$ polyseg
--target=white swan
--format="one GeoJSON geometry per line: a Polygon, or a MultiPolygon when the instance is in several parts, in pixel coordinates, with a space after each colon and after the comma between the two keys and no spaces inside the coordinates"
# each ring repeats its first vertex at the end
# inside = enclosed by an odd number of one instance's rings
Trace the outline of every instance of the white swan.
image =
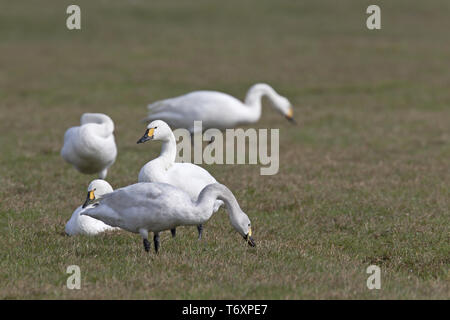
{"type": "Polygon", "coordinates": [[[118,229],[107,225],[101,221],[95,219],[88,216],[80,215],[80,213],[84,211],[88,204],[92,200],[99,199],[106,194],[113,192],[113,189],[109,183],[103,180],[97,179],[91,182],[88,187],[88,194],[85,202],[83,206],[79,206],[73,213],[70,219],[67,223],[65,227],[65,232],[70,236],[81,234],[88,235],[96,235],[103,232],[118,229]]]}
{"type": "Polygon", "coordinates": [[[221,129],[233,128],[240,124],[256,123],[261,117],[261,100],[262,96],[267,96],[274,107],[289,120],[293,122],[293,110],[291,105],[287,98],[281,96],[269,85],[260,83],[252,86],[248,91],[244,103],[230,95],[215,91],[196,91],[177,97],[159,101],[148,105],[149,114],[145,121],[152,121],[158,119],[166,121],[172,128],[185,128],[189,130],[191,134],[195,133],[194,125],[194,121],[198,120],[202,120],[202,129],[215,128],[221,129]]]}
{"type": "Polygon", "coordinates": [[[61,151],[61,157],[75,167],[80,172],[86,174],[91,174],[98,173],[101,179],[105,179],[107,175],[107,170],[115,161],[117,154],[117,150],[113,133],[114,129],[114,124],[110,117],[104,114],[98,113],[86,113],[81,116],[81,126],[69,128],[64,135],[64,144],[61,151]]]}
{"type": "MultiPolygon", "coordinates": [[[[141,168],[138,178],[138,182],[154,182],[167,183],[179,188],[184,191],[190,196],[192,200],[196,200],[203,188],[209,184],[217,182],[215,178],[207,171],[199,166],[191,163],[176,163],[176,142],[175,137],[171,129],[164,121],[157,120],[150,123],[147,127],[145,134],[139,139],[137,143],[143,143],[149,140],[158,140],[162,141],[162,151],[158,158],[150,161],[141,168]]],[[[224,202],[217,200],[214,206],[215,213],[224,202]]],[[[197,225],[200,240],[201,238],[203,229],[201,225],[197,225]]],[[[175,236],[175,229],[172,229],[172,235],[175,236]]]]}
{"type": "Polygon", "coordinates": [[[206,186],[202,191],[196,201],[192,201],[187,193],[171,185],[162,183],[138,183],[117,190],[104,196],[96,203],[95,203],[80,214],[101,220],[109,225],[118,227],[134,233],[140,233],[143,238],[144,247],[147,252],[151,249],[148,239],[148,232],[153,232],[155,251],[158,252],[159,246],[159,232],[171,229],[183,225],[196,225],[205,223],[212,216],[214,205],[217,199],[224,200],[232,226],[238,231],[251,246],[255,246],[252,234],[250,221],[247,215],[243,212],[231,191],[223,185],[217,183],[206,186]]]}

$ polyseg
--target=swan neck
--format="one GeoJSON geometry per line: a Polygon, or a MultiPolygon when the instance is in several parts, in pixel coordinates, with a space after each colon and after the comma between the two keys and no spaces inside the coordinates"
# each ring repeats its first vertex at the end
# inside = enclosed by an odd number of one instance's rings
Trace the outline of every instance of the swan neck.
{"type": "Polygon", "coordinates": [[[171,165],[175,162],[176,158],[176,141],[174,136],[172,132],[165,140],[162,140],[162,145],[161,152],[159,157],[162,158],[167,165],[171,165]]]}
{"type": "Polygon", "coordinates": [[[198,209],[199,223],[203,223],[207,221],[212,215],[214,211],[214,205],[216,200],[222,200],[225,204],[226,208],[231,220],[232,220],[242,212],[242,211],[236,199],[232,193],[228,188],[223,185],[216,183],[207,186],[202,190],[198,198],[196,205],[197,209],[198,209]]]}
{"type": "Polygon", "coordinates": [[[272,103],[273,104],[277,95],[277,94],[273,88],[266,84],[254,84],[248,91],[245,100],[245,104],[250,108],[251,112],[251,116],[253,121],[258,121],[261,116],[261,100],[263,96],[267,96],[272,103]]]}
{"type": "Polygon", "coordinates": [[[112,134],[114,130],[114,124],[110,117],[107,116],[107,115],[95,113],[86,113],[82,115],[81,120],[81,125],[83,125],[89,123],[94,123],[99,125],[99,127],[98,134],[101,136],[106,138],[112,134]]]}

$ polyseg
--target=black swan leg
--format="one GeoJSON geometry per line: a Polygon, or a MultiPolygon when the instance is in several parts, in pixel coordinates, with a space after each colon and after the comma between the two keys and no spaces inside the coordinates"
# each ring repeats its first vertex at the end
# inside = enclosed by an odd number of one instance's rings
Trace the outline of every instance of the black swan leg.
{"type": "Polygon", "coordinates": [[[202,238],[203,227],[202,224],[198,224],[200,225],[197,225],[198,235],[198,240],[201,240],[202,238]]]}
{"type": "Polygon", "coordinates": [[[160,234],[156,233],[154,235],[154,243],[155,251],[157,254],[160,246],[160,240],[159,235],[160,234]]]}
{"type": "Polygon", "coordinates": [[[150,251],[150,244],[148,240],[149,239],[144,238],[143,241],[145,251],[148,252],[150,251]]]}

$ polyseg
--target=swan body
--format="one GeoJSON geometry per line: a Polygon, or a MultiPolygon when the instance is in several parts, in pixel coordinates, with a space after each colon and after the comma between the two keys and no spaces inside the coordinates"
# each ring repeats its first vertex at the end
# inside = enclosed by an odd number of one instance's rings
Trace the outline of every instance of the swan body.
{"type": "Polygon", "coordinates": [[[158,101],[147,106],[149,114],[145,121],[164,120],[172,128],[187,128],[193,135],[195,132],[194,121],[202,121],[202,129],[215,128],[220,129],[233,128],[241,124],[255,123],[261,118],[261,97],[267,96],[275,109],[276,109],[288,119],[293,121],[293,113],[291,104],[286,98],[280,95],[270,86],[266,84],[260,83],[252,86],[248,91],[244,103],[232,96],[227,94],[215,91],[196,91],[177,97],[158,101]]]}
{"type": "MultiPolygon", "coordinates": [[[[79,235],[96,235],[103,232],[108,231],[116,230],[118,228],[114,228],[106,224],[99,220],[92,218],[88,216],[80,215],[85,209],[82,205],[78,207],[73,213],[70,219],[67,223],[65,227],[65,233],[70,236],[79,235]]],[[[88,190],[88,200],[91,196],[94,199],[100,199],[103,195],[114,191],[107,181],[101,180],[95,180],[90,183],[88,190]]]]}
{"type": "Polygon", "coordinates": [[[80,172],[86,174],[91,174],[98,173],[101,179],[105,179],[107,175],[107,170],[115,161],[117,154],[117,150],[113,133],[114,129],[114,123],[107,115],[98,113],[86,113],[81,116],[81,126],[72,127],[67,130],[64,136],[64,144],[61,151],[61,155],[64,160],[71,164],[80,172]]]}
{"type": "MultiPolygon", "coordinates": [[[[176,163],[176,142],[174,134],[168,125],[163,121],[159,120],[155,120],[148,125],[145,134],[137,143],[143,143],[149,140],[158,140],[162,141],[162,150],[159,157],[150,161],[141,168],[138,178],[138,182],[157,182],[170,184],[186,192],[193,201],[197,200],[198,196],[205,186],[213,183],[217,183],[216,179],[206,170],[199,166],[189,163],[176,163]]],[[[214,213],[218,210],[223,203],[221,200],[217,200],[214,205],[214,213]]],[[[198,228],[200,239],[202,232],[202,228],[200,225],[198,228]]],[[[175,230],[171,233],[175,234],[175,230]]]]}
{"type": "Polygon", "coordinates": [[[203,189],[196,201],[192,201],[191,197],[184,191],[171,185],[163,183],[137,183],[117,190],[102,197],[99,201],[82,212],[82,216],[86,215],[100,220],[112,226],[118,227],[134,233],[139,233],[143,237],[145,250],[149,252],[148,232],[154,232],[155,251],[158,252],[159,244],[159,232],[172,229],[178,226],[202,224],[209,220],[213,213],[214,204],[217,199],[224,201],[233,227],[247,240],[250,245],[254,246],[249,218],[241,209],[234,196],[228,188],[218,183],[210,184],[203,189]]]}

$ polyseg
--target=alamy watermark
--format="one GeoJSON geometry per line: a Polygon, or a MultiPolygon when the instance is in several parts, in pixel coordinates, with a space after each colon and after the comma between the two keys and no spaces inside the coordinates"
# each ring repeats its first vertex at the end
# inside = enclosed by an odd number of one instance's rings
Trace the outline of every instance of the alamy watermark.
{"type": "Polygon", "coordinates": [[[366,13],[371,15],[367,18],[366,23],[366,25],[369,30],[377,30],[381,29],[381,10],[379,6],[377,5],[369,5],[366,10],[366,13]]]}
{"type": "Polygon", "coordinates": [[[81,271],[79,266],[77,265],[71,265],[67,267],[66,272],[66,273],[71,275],[67,278],[66,287],[71,290],[76,289],[81,289],[81,271]]]}
{"type": "Polygon", "coordinates": [[[224,133],[218,129],[210,128],[203,132],[202,127],[202,121],[194,121],[194,131],[199,133],[191,135],[190,131],[180,128],[173,131],[177,144],[177,151],[176,162],[190,162],[196,164],[246,164],[255,165],[259,164],[265,166],[260,168],[260,175],[274,175],[278,173],[279,169],[279,129],[257,129],[251,128],[245,129],[226,129],[224,133]],[[203,148],[203,142],[209,143],[203,148]]]}
{"type": "Polygon", "coordinates": [[[381,268],[375,265],[370,265],[366,270],[367,275],[368,274],[372,274],[368,277],[366,284],[368,289],[370,290],[377,289],[381,289],[381,268]]]}

